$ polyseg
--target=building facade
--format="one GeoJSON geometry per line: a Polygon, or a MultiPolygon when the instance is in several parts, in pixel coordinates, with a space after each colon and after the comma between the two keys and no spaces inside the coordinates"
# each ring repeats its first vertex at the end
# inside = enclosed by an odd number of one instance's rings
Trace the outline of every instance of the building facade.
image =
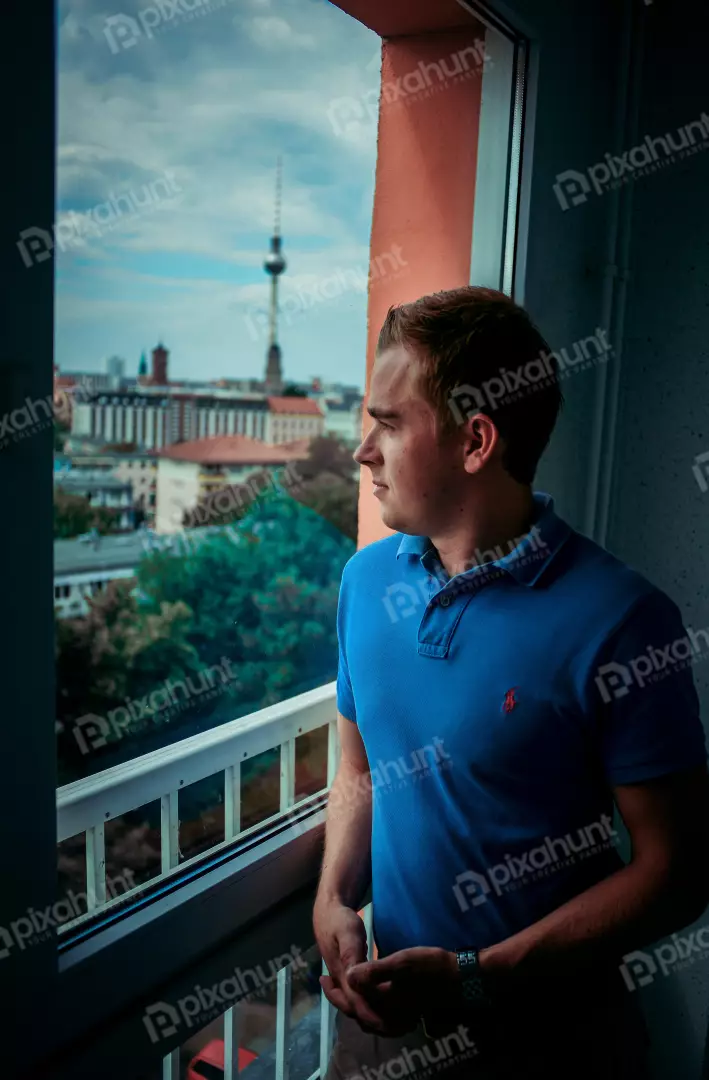
{"type": "Polygon", "coordinates": [[[138,561],[148,549],[148,533],[140,531],[126,536],[94,536],[90,539],[77,539],[55,540],[54,545],[54,604],[57,615],[61,618],[81,617],[88,613],[90,599],[105,589],[109,581],[133,578],[138,561]]]}
{"type": "Polygon", "coordinates": [[[154,517],[157,468],[157,460],[155,455],[150,453],[109,451],[83,452],[72,452],[69,456],[55,455],[55,483],[65,484],[64,477],[68,475],[86,480],[100,480],[109,476],[116,478],[131,488],[131,505],[143,512],[147,523],[151,524],[154,517]]]}
{"type": "Polygon", "coordinates": [[[116,532],[132,529],[134,524],[133,501],[133,490],[130,482],[109,474],[91,477],[72,472],[64,476],[55,472],[55,485],[68,495],[73,495],[86,499],[92,507],[115,511],[115,521],[111,526],[116,532]]]}
{"type": "Polygon", "coordinates": [[[72,414],[71,436],[108,444],[131,444],[143,449],[156,451],[180,442],[222,435],[242,435],[269,443],[281,443],[322,434],[324,427],[323,413],[315,402],[308,398],[270,396],[255,394],[232,395],[227,391],[192,393],[168,391],[152,391],[146,388],[142,390],[94,394],[87,401],[75,402],[72,414]]]}
{"type": "Polygon", "coordinates": [[[215,519],[229,507],[214,504],[214,512],[203,509],[218,492],[230,487],[247,483],[250,477],[267,471],[274,479],[286,468],[307,457],[309,440],[301,439],[281,447],[269,444],[241,435],[226,435],[196,440],[167,448],[158,456],[155,528],[157,533],[175,533],[185,528],[219,523],[215,520],[206,520],[211,515],[215,519]]]}

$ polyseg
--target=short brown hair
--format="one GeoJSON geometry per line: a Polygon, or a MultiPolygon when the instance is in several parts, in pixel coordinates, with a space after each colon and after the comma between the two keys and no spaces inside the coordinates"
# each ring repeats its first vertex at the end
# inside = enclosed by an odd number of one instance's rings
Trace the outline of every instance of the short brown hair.
{"type": "Polygon", "coordinates": [[[505,442],[504,467],[518,483],[532,483],[540,457],[548,443],[563,402],[557,363],[549,345],[523,309],[500,291],[470,286],[424,296],[416,301],[390,308],[380,332],[377,353],[398,344],[413,351],[420,366],[420,388],[435,408],[443,431],[451,432],[457,423],[464,422],[461,404],[466,398],[473,406],[466,409],[467,416],[482,412],[491,418],[505,442]],[[526,390],[517,393],[510,378],[536,360],[542,375],[530,384],[522,378],[526,390]],[[491,388],[493,380],[504,390],[502,398],[494,397],[491,388]]]}

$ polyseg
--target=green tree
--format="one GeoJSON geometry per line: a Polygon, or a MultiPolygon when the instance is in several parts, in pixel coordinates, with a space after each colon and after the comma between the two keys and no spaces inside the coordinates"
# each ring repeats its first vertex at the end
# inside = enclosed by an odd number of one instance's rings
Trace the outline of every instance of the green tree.
{"type": "Polygon", "coordinates": [[[358,467],[353,460],[351,450],[338,438],[329,435],[312,438],[307,458],[294,461],[284,468],[258,470],[241,483],[227,486],[212,493],[183,515],[183,524],[186,528],[202,525],[227,524],[243,520],[250,512],[254,503],[270,497],[279,486],[293,498],[322,517],[346,537],[357,542],[358,467]]]}
{"type": "MultiPolygon", "coordinates": [[[[111,710],[124,705],[128,698],[138,698],[155,689],[161,678],[197,666],[198,658],[186,639],[191,614],[185,604],[161,604],[156,612],[141,613],[135,591],[135,580],[121,579],[109,583],[106,590],[89,599],[89,611],[86,616],[73,619],[55,618],[55,653],[57,697],[58,745],[60,782],[65,783],[100,767],[99,761],[86,761],[80,740],[76,736],[75,722],[89,713],[105,718],[111,710]]],[[[116,730],[108,732],[108,742],[124,737],[116,730]]]]}
{"type": "Polygon", "coordinates": [[[181,679],[229,662],[230,683],[212,694],[197,694],[178,710],[165,712],[120,732],[120,750],[128,757],[137,755],[140,738],[158,725],[164,725],[166,743],[174,740],[188,721],[209,726],[241,715],[336,678],[337,664],[336,608],[341,572],[356,545],[322,517],[284,493],[272,490],[253,503],[240,522],[206,534],[190,550],[158,550],[147,554],[137,566],[135,582],[116,582],[91,602],[87,618],[57,621],[58,716],[62,738],[60,760],[64,775],[83,775],[101,767],[98,756],[80,757],[74,726],[77,718],[92,712],[104,717],[112,709],[151,693],[170,679],[181,679]]]}
{"type": "Polygon", "coordinates": [[[112,508],[92,506],[88,498],[66,492],[58,485],[54,492],[54,539],[73,538],[94,528],[101,534],[108,534],[115,530],[119,511],[112,508]]]}
{"type": "Polygon", "coordinates": [[[302,504],[308,507],[332,525],[345,537],[355,542],[357,541],[358,516],[358,486],[353,480],[329,473],[321,473],[312,479],[295,486],[292,490],[293,497],[302,504]]]}
{"type": "Polygon", "coordinates": [[[323,473],[333,474],[353,481],[358,475],[359,467],[353,460],[352,450],[340,439],[333,435],[321,435],[311,439],[308,450],[308,457],[296,463],[298,475],[305,479],[311,479],[323,473]]]}

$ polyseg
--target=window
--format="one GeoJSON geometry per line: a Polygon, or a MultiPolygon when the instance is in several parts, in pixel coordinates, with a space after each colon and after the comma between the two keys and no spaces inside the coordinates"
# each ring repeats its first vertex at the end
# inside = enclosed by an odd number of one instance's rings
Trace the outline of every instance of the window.
{"type": "MultiPolygon", "coordinates": [[[[240,376],[258,398],[241,412],[243,432],[276,442],[323,429],[323,417],[269,412],[263,385],[270,332],[268,278],[262,269],[274,228],[278,190],[285,271],[280,276],[279,336],[284,382],[301,382],[315,369],[326,386],[365,384],[368,277],[373,326],[391,304],[415,297],[426,277],[426,245],[454,235],[468,253],[454,261],[462,281],[487,249],[492,280],[508,281],[516,251],[515,198],[507,198],[519,148],[518,46],[494,54],[507,73],[502,105],[489,82],[493,115],[514,117],[505,131],[505,172],[486,185],[476,133],[485,131],[486,50],[494,32],[472,18],[463,58],[436,34],[386,40],[391,63],[382,90],[380,155],[394,152],[386,133],[395,125],[404,138],[395,153],[430,152],[430,139],[407,139],[438,95],[437,118],[451,130],[482,85],[463,160],[479,164],[462,178],[456,154],[443,174],[457,173],[458,188],[442,191],[437,213],[407,202],[415,183],[379,195],[390,219],[372,215],[381,39],[326,1],[270,0],[267,17],[249,0],[182,22],[176,12],[154,36],[107,19],[97,0],[84,0],[80,15],[96,33],[84,33],[76,20],[60,18],[56,274],[56,354],[59,370],[85,369],[82,385],[102,386],[97,357],[121,353],[134,377],[147,341],[171,394],[158,400],[148,382],[129,399],[107,393],[73,431],[68,459],[99,453],[112,441],[110,476],[137,477],[127,455],[170,440],[164,454],[139,466],[153,469],[148,514],[119,533],[114,511],[79,495],[56,504],[56,571],[77,584],[55,586],[56,608],[59,899],[82,900],[59,928],[62,977],[107,952],[134,957],[123,983],[158,977],[154,966],[134,962],[139,941],[148,951],[173,918],[186,920],[171,964],[224,928],[194,910],[209,888],[243,904],[245,921],[295,887],[312,881],[317,853],[302,834],[322,822],[338,750],[334,730],[338,579],[357,542],[358,480],[290,487],[281,470],[191,453],[189,443],[198,437],[225,444],[219,403],[205,404],[201,431],[183,402],[191,393],[214,394],[213,381],[240,376]],[[274,853],[290,861],[287,879],[273,874],[263,897],[243,872],[242,854],[267,862],[274,853]],[[496,197],[496,231],[476,234],[488,190],[496,197]],[[179,485],[189,512],[176,524],[161,509],[179,485]],[[424,69],[433,73],[435,90],[415,89],[424,69]],[[438,228],[453,201],[461,221],[438,228]],[[156,326],[171,335],[158,350],[156,326]],[[212,470],[212,484],[200,485],[200,473],[212,470]],[[166,400],[171,422],[158,422],[166,400]],[[389,77],[406,93],[390,93],[389,77]]],[[[219,1062],[203,1055],[194,1066],[219,1068],[219,1062]]],[[[110,987],[124,985],[111,969],[110,987]]]]}
{"type": "MultiPolygon", "coordinates": [[[[278,278],[283,382],[302,380],[309,365],[364,386],[367,292],[351,287],[346,295],[306,303],[348,266],[353,280],[367,268],[376,145],[373,125],[356,141],[342,139],[327,109],[342,72],[358,93],[377,93],[379,37],[330,4],[272,0],[266,15],[255,2],[220,6],[199,19],[167,19],[158,36],[106,17],[99,0],[85,0],[81,16],[99,35],[72,33],[72,18],[63,21],[59,41],[57,200],[63,240],[56,253],[56,355],[58,368],[97,373],[99,355],[126,356],[126,377],[136,377],[148,342],[147,370],[181,385],[178,401],[222,378],[264,379],[269,345],[270,278],[263,268],[278,215],[286,267],[278,278]],[[333,358],[334,335],[344,342],[333,358]],[[156,326],[170,335],[158,343],[156,326]]],[[[172,458],[171,449],[196,437],[173,397],[155,399],[149,385],[126,396],[102,395],[103,436],[115,444],[113,476],[130,432],[139,451],[161,443],[160,406],[174,409],[149,499],[149,524],[116,519],[117,510],[78,498],[55,510],[65,572],[86,575],[101,568],[102,582],[81,578],[80,603],[57,617],[57,730],[61,896],[83,891],[94,900],[76,922],[93,918],[129,892],[204,857],[324,790],[332,767],[334,695],[321,696],[337,675],[336,608],[340,575],[356,544],[355,532],[343,533],[334,499],[307,498],[257,463],[172,458]],[[310,695],[302,716],[266,714],[263,732],[228,759],[215,749],[212,773],[148,771],[140,797],[112,786],[111,810],[94,817],[80,785],[165,747],[186,755],[198,737],[231,732],[230,722],[310,695]],[[169,501],[181,471],[187,524],[174,528],[169,501]],[[239,468],[238,500],[228,479],[239,468]]],[[[204,439],[223,442],[229,411],[212,400],[204,439]]],[[[266,395],[261,388],[262,406],[246,409],[248,435],[264,434],[266,395]]],[[[358,485],[342,481],[337,497],[354,520],[358,485]]],[[[291,439],[301,424],[288,416],[273,425],[291,439]]],[[[97,449],[76,427],[72,453],[97,449]]],[[[137,504],[137,474],[129,467],[132,489],[125,505],[137,504]]]]}

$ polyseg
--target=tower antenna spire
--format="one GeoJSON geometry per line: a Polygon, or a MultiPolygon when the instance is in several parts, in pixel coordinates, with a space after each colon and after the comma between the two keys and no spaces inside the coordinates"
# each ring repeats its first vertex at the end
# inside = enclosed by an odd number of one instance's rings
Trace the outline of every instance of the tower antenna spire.
{"type": "Polygon", "coordinates": [[[275,212],[274,235],[280,237],[281,223],[282,191],[282,158],[278,155],[276,169],[276,185],[275,208],[275,212]]]}
{"type": "Polygon", "coordinates": [[[281,222],[282,198],[282,160],[279,155],[276,166],[276,179],[274,229],[270,242],[270,249],[264,264],[264,269],[271,279],[269,318],[269,342],[266,361],[265,384],[267,391],[273,394],[279,394],[283,384],[281,362],[281,350],[277,340],[278,322],[278,279],[286,268],[286,261],[282,253],[281,222]]]}

